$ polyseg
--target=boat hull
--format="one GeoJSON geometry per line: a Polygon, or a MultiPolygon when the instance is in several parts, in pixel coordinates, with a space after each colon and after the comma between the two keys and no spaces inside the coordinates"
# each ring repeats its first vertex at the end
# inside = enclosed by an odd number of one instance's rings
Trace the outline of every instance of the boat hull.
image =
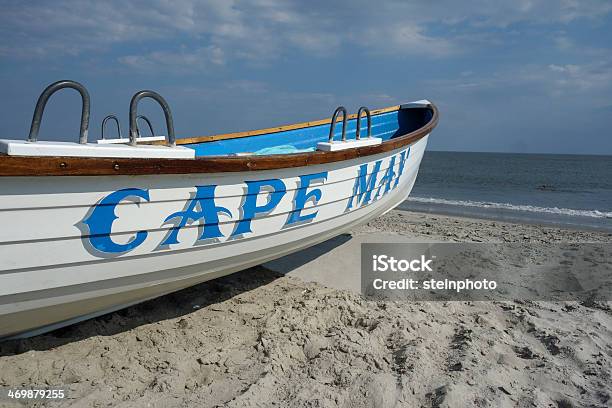
{"type": "Polygon", "coordinates": [[[427,142],[427,135],[410,145],[379,154],[326,164],[262,171],[180,175],[72,177],[8,177],[0,180],[0,223],[4,226],[0,235],[0,338],[33,335],[131,305],[280,257],[329,239],[392,209],[406,198],[412,189],[427,142]]]}

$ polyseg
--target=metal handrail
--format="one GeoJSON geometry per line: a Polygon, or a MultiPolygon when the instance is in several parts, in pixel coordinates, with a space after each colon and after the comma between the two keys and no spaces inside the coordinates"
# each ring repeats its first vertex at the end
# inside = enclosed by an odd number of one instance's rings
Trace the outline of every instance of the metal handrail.
{"type": "Polygon", "coordinates": [[[111,119],[115,121],[117,129],[118,134],[118,138],[121,139],[122,137],[121,129],[119,119],[114,115],[108,115],[103,119],[101,127],[101,139],[105,141],[105,130],[106,122],[111,119]]]}
{"type": "Polygon", "coordinates": [[[362,112],[365,112],[367,117],[367,137],[371,137],[372,127],[370,110],[367,107],[363,106],[361,107],[360,107],[357,114],[356,133],[356,140],[360,140],[360,127],[361,129],[360,123],[362,112]]]}
{"type": "Polygon", "coordinates": [[[137,142],[138,133],[137,120],[137,106],[140,99],[148,97],[154,99],[163,109],[166,121],[168,136],[168,146],[172,147],[176,147],[176,142],[171,111],[169,106],[163,97],[154,91],[147,90],[143,90],[136,93],[131,99],[129,113],[129,127],[130,145],[135,146],[137,142]]]}
{"type": "MultiPolygon", "coordinates": [[[[151,136],[154,136],[155,134],[152,125],[151,121],[145,116],[143,115],[138,115],[136,119],[138,123],[138,119],[143,119],[147,124],[150,130],[151,136]]],[[[138,137],[141,137],[141,135],[138,125],[137,128],[138,137]]]]}
{"type": "Polygon", "coordinates": [[[333,142],[334,132],[337,117],[341,111],[343,115],[342,130],[342,141],[346,141],[346,136],[347,114],[347,110],[343,106],[339,106],[334,112],[331,121],[330,129],[329,134],[329,142],[333,142]]]}
{"type": "Polygon", "coordinates": [[[41,94],[38,99],[35,109],[28,138],[28,142],[36,142],[37,140],[43,113],[48,100],[52,94],[64,88],[71,88],[76,90],[80,93],[82,100],[82,107],[79,142],[81,144],[87,144],[90,109],[90,97],[88,92],[84,86],[77,82],[69,80],[61,80],[49,85],[41,94]]]}

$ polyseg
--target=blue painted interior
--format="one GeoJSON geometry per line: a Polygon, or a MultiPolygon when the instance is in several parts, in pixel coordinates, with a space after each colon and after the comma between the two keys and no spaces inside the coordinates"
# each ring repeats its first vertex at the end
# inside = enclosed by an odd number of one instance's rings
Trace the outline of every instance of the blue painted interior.
{"type": "MultiPolygon", "coordinates": [[[[195,150],[197,157],[207,156],[228,155],[239,153],[256,153],[261,150],[261,154],[282,154],[312,151],[316,148],[317,143],[328,140],[330,124],[327,124],[298,129],[241,138],[183,145],[195,150]]],[[[425,125],[431,117],[431,109],[406,109],[372,116],[372,136],[387,140],[397,136],[404,135],[425,125]]],[[[347,139],[354,139],[356,131],[356,119],[347,121],[347,139]]],[[[337,122],[334,132],[334,140],[340,140],[342,131],[341,122],[337,122]]],[[[367,121],[364,116],[361,121],[361,134],[363,138],[367,135],[367,121]]]]}

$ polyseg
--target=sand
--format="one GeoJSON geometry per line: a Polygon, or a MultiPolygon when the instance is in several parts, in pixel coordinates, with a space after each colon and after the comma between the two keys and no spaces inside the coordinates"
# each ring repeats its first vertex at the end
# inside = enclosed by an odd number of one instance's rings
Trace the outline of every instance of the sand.
{"type": "MultiPolygon", "coordinates": [[[[217,406],[242,407],[420,407],[505,406],[536,407],[603,407],[612,404],[612,312],[609,302],[367,302],[357,292],[355,281],[359,242],[369,241],[411,242],[433,240],[521,243],[530,247],[559,242],[612,242],[612,234],[393,211],[348,234],[301,253],[92,320],[34,338],[0,343],[0,387],[62,386],[68,389],[68,400],[28,404],[32,406],[119,407],[148,406],[152,407],[217,406]]],[[[0,406],[22,406],[0,400],[0,406]]]]}

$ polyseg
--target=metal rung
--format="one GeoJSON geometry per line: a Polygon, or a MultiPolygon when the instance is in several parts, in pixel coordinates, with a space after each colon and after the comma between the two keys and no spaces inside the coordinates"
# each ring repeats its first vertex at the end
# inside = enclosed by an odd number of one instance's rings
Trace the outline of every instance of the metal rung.
{"type": "Polygon", "coordinates": [[[121,129],[119,119],[114,115],[108,115],[103,119],[101,127],[101,139],[105,141],[105,127],[108,120],[114,120],[116,124],[118,137],[120,140],[122,137],[121,129]]]}
{"type": "MultiPolygon", "coordinates": [[[[153,129],[151,121],[145,116],[143,115],[138,115],[136,119],[137,119],[137,123],[139,118],[140,119],[144,120],[147,124],[150,130],[151,136],[152,138],[155,134],[155,133],[153,129]]],[[[139,127],[137,127],[137,129],[138,137],[141,138],[141,133],[139,129],[139,127]]]]}
{"type": "Polygon", "coordinates": [[[27,140],[32,143],[37,142],[41,121],[45,107],[50,97],[56,92],[65,88],[71,88],[76,90],[80,93],[82,100],[82,107],[79,142],[81,144],[87,144],[90,109],[90,97],[88,92],[84,86],[76,81],[68,80],[61,80],[49,85],[40,95],[36,105],[31,124],[30,132],[27,140]]]}
{"type": "Polygon", "coordinates": [[[137,143],[137,139],[139,135],[137,123],[138,114],[137,113],[137,107],[140,100],[147,97],[155,100],[161,106],[165,116],[168,135],[168,146],[175,147],[176,143],[173,124],[172,114],[169,106],[163,97],[154,91],[147,90],[143,90],[136,93],[132,98],[130,103],[129,118],[129,129],[130,145],[135,146],[137,143]]]}
{"type": "Polygon", "coordinates": [[[343,114],[342,131],[342,136],[341,140],[344,141],[346,140],[346,136],[347,114],[347,110],[343,106],[339,106],[334,112],[332,116],[329,134],[329,139],[328,139],[330,143],[333,141],[335,125],[336,124],[337,116],[341,113],[343,114]]]}
{"type": "Polygon", "coordinates": [[[367,117],[367,138],[371,137],[372,127],[370,110],[367,107],[364,106],[360,107],[357,114],[356,133],[356,140],[360,140],[360,135],[361,125],[360,127],[361,116],[362,112],[365,112],[367,117]]]}

